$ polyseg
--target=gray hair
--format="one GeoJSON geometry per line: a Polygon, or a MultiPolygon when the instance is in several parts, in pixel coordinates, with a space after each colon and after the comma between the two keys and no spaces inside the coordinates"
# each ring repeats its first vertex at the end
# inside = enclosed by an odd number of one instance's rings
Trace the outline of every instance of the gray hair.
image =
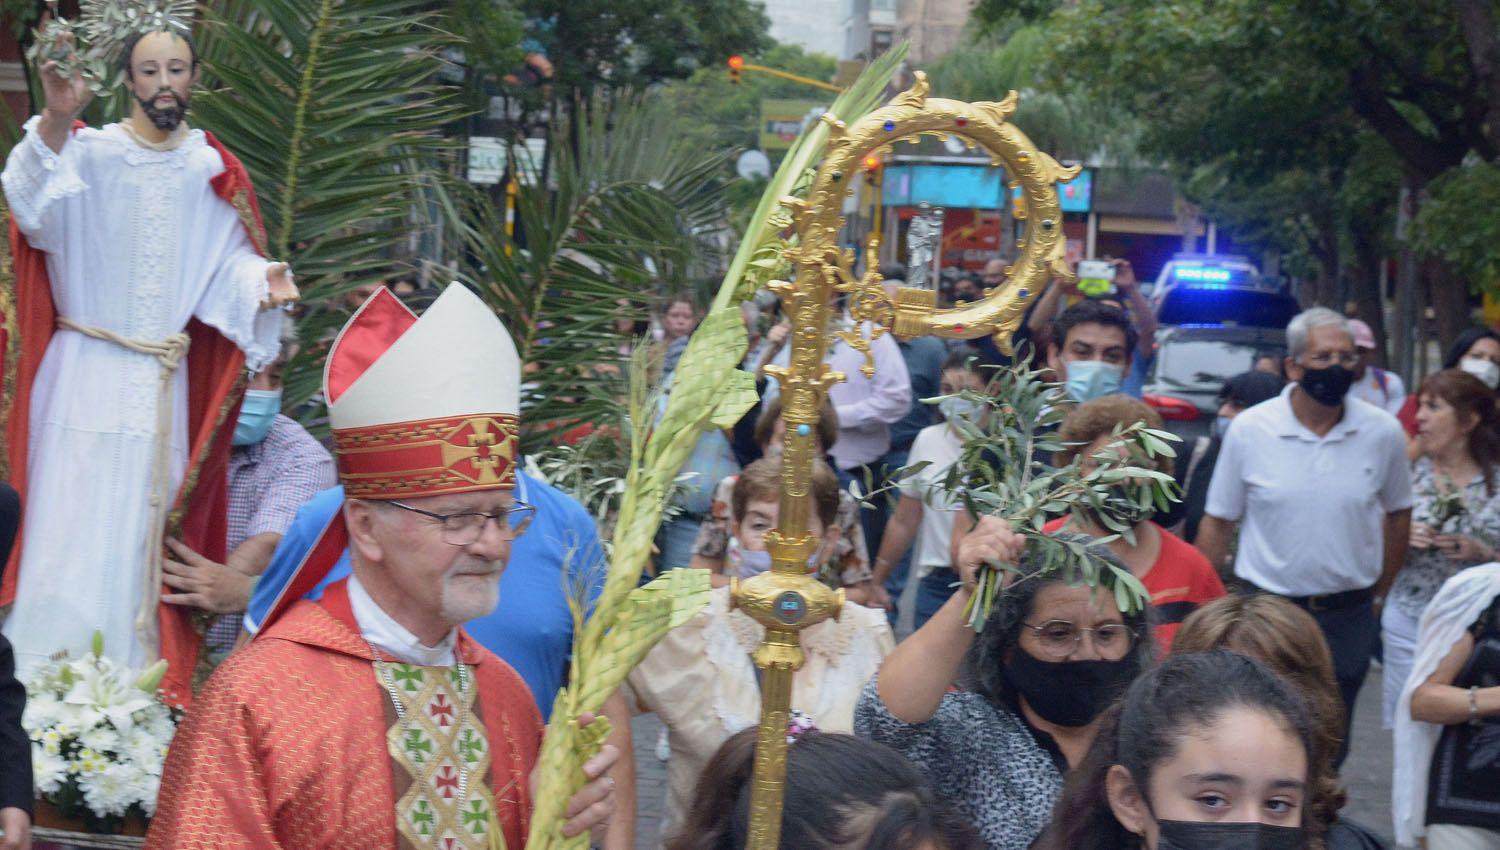
{"type": "Polygon", "coordinates": [[[1294,359],[1306,351],[1311,333],[1314,328],[1328,326],[1336,326],[1352,339],[1352,334],[1349,329],[1346,317],[1327,307],[1313,307],[1297,315],[1287,326],[1286,333],[1289,356],[1294,359]]]}

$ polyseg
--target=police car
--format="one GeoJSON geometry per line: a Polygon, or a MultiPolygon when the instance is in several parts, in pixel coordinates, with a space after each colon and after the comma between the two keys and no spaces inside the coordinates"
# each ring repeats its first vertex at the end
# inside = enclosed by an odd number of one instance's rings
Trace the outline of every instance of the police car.
{"type": "Polygon", "coordinates": [[[1148,296],[1158,321],[1155,355],[1144,380],[1143,399],[1162,415],[1170,430],[1186,439],[1208,434],[1216,417],[1222,385],[1231,376],[1252,369],[1259,358],[1270,357],[1279,363],[1285,352],[1285,327],[1301,308],[1282,281],[1262,277],[1256,267],[1243,257],[1179,254],[1164,266],[1148,296]]]}

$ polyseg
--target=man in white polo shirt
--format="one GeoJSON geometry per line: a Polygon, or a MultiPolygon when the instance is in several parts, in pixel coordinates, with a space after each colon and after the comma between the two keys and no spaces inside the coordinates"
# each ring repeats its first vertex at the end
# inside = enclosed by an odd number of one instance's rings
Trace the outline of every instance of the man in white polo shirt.
{"type": "Polygon", "coordinates": [[[1250,589],[1282,596],[1312,613],[1328,639],[1348,720],[1379,632],[1377,610],[1406,555],[1413,498],[1404,434],[1392,415],[1347,395],[1359,357],[1345,318],[1327,308],[1314,308],[1297,316],[1288,326],[1285,370],[1291,382],[1280,396],[1241,413],[1226,434],[1210,486],[1197,544],[1215,566],[1224,565],[1236,523],[1243,523],[1233,571],[1250,589]]]}

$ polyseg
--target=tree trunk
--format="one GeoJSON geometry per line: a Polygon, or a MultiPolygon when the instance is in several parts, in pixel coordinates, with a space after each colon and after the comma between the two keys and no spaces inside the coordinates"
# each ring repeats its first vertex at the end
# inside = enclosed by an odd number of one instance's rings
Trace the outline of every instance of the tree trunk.
{"type": "Polygon", "coordinates": [[[1355,305],[1354,314],[1370,326],[1374,334],[1379,355],[1377,365],[1389,369],[1393,360],[1385,329],[1383,294],[1380,290],[1380,266],[1383,258],[1375,235],[1366,230],[1354,227],[1350,234],[1355,263],[1349,274],[1352,285],[1351,297],[1355,305]]]}
{"type": "Polygon", "coordinates": [[[1500,142],[1500,35],[1497,31],[1493,5],[1489,0],[1453,0],[1453,5],[1468,52],[1471,66],[1486,103],[1486,109],[1482,124],[1482,131],[1492,149],[1500,142]]]}
{"type": "Polygon", "coordinates": [[[1435,315],[1435,329],[1440,351],[1446,352],[1461,332],[1471,324],[1471,313],[1467,280],[1450,266],[1437,262],[1430,262],[1427,267],[1428,277],[1431,282],[1432,304],[1435,315]]]}

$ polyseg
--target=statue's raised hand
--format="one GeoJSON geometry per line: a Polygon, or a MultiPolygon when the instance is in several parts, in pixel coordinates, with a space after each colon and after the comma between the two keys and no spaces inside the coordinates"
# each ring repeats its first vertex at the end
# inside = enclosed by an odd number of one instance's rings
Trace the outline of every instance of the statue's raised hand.
{"type": "Polygon", "coordinates": [[[66,56],[66,60],[49,59],[41,64],[40,70],[45,101],[44,110],[65,118],[70,122],[81,114],[92,98],[92,92],[80,71],[71,33],[64,33],[58,36],[55,50],[48,53],[62,52],[66,56]],[[72,77],[64,76],[63,67],[72,68],[72,77]]]}

